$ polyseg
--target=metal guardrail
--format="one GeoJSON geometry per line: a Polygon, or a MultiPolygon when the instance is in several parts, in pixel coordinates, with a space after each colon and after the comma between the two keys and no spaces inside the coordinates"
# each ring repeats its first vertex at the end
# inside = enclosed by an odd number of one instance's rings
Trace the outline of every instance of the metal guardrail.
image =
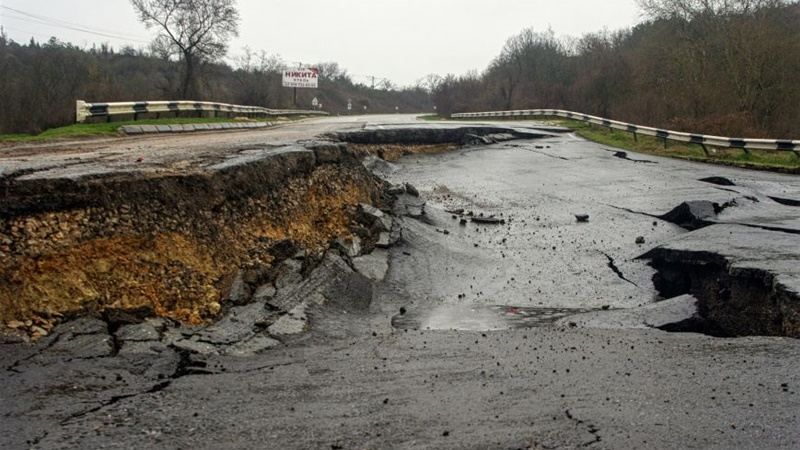
{"type": "Polygon", "coordinates": [[[534,109],[532,110],[522,110],[464,113],[452,114],[451,118],[475,118],[498,117],[531,116],[555,116],[587,122],[615,129],[631,132],[636,139],[637,134],[652,136],[663,139],[665,147],[668,140],[699,144],[708,155],[707,146],[730,148],[740,148],[747,152],[751,149],[792,151],[800,157],[800,140],[781,140],[734,138],[688,133],[655,128],[632,124],[570,111],[546,109],[534,109]]]}
{"type": "Polygon", "coordinates": [[[281,116],[290,115],[327,115],[328,112],[307,110],[286,110],[208,102],[180,101],[153,101],[101,103],[88,103],[79,99],[76,103],[76,122],[80,123],[102,119],[109,121],[116,116],[130,116],[135,121],[143,115],[150,117],[154,115],[158,118],[162,115],[172,115],[176,116],[182,113],[202,117],[240,116],[253,117],[281,116]]]}

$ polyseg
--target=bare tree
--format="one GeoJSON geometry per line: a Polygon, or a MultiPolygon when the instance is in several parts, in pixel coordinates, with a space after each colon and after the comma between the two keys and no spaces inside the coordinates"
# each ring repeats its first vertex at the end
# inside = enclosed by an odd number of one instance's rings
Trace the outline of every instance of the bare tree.
{"type": "Polygon", "coordinates": [[[235,0],[130,0],[140,19],[148,28],[154,27],[160,30],[152,45],[154,51],[158,54],[177,55],[183,63],[184,71],[181,84],[180,94],[185,100],[197,94],[196,72],[200,64],[209,61],[214,61],[225,55],[230,38],[238,35],[239,14],[235,6],[235,0]]]}
{"type": "Polygon", "coordinates": [[[746,14],[767,8],[782,6],[790,2],[786,0],[636,0],[640,7],[648,16],[655,18],[679,17],[689,19],[704,15],[735,14],[746,14]]]}
{"type": "Polygon", "coordinates": [[[424,91],[428,93],[432,93],[436,88],[439,84],[443,82],[443,77],[437,74],[431,73],[419,79],[415,83],[415,87],[424,91]]]}

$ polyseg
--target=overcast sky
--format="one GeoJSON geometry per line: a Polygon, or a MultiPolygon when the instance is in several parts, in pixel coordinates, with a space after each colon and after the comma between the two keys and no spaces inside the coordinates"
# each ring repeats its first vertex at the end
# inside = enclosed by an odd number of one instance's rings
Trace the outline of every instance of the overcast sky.
{"type": "MultiPolygon", "coordinates": [[[[586,32],[629,27],[641,19],[634,0],[297,0],[238,0],[241,17],[240,35],[230,46],[230,56],[238,54],[243,46],[278,54],[288,62],[300,61],[307,64],[324,61],[335,61],[356,76],[356,81],[365,82],[368,75],[387,78],[401,85],[407,85],[429,73],[463,73],[472,69],[483,70],[499,52],[507,38],[526,27],[545,31],[549,26],[559,36],[577,36],[586,32]]],[[[41,16],[41,21],[0,7],[0,21],[11,39],[27,42],[31,36],[43,41],[51,36],[80,45],[107,42],[117,47],[126,44],[144,48],[155,31],[145,29],[138,21],[128,0],[0,0],[0,5],[41,16]],[[98,32],[102,35],[78,31],[73,28],[98,32]],[[57,19],[62,26],[54,26],[50,19],[57,19]]]]}

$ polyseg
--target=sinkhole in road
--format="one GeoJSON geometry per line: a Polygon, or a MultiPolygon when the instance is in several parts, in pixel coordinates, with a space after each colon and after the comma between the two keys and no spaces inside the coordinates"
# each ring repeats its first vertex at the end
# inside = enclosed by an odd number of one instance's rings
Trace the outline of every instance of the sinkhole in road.
{"type": "Polygon", "coordinates": [[[689,331],[724,337],[745,336],[777,336],[800,337],[800,313],[797,294],[776,281],[775,276],[766,271],[757,269],[735,269],[720,255],[708,252],[690,252],[656,248],[641,257],[651,260],[651,265],[658,271],[653,277],[653,284],[663,297],[669,298],[689,293],[698,299],[698,312],[703,321],[696,322],[686,329],[677,328],[669,331],[689,331]]]}

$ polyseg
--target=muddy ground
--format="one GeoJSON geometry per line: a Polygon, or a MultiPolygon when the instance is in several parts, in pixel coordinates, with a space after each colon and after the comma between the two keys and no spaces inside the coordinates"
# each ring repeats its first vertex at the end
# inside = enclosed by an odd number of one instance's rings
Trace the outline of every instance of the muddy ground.
{"type": "MultiPolygon", "coordinates": [[[[364,205],[353,211],[354,220],[371,230],[375,246],[344,238],[311,264],[298,254],[288,255],[278,278],[242,305],[228,308],[214,326],[189,327],[163,318],[134,323],[86,318],[60,325],[36,344],[1,343],[2,446],[12,448],[156,447],[161,448],[395,448],[753,448],[796,448],[800,443],[798,399],[800,348],[796,337],[800,220],[791,200],[800,198],[798,177],[730,169],[618,152],[550,129],[536,139],[470,139],[451,152],[428,151],[389,162],[367,155],[365,166],[385,179],[383,212],[364,205]]],[[[361,129],[398,128],[389,122],[361,129]]]]}

